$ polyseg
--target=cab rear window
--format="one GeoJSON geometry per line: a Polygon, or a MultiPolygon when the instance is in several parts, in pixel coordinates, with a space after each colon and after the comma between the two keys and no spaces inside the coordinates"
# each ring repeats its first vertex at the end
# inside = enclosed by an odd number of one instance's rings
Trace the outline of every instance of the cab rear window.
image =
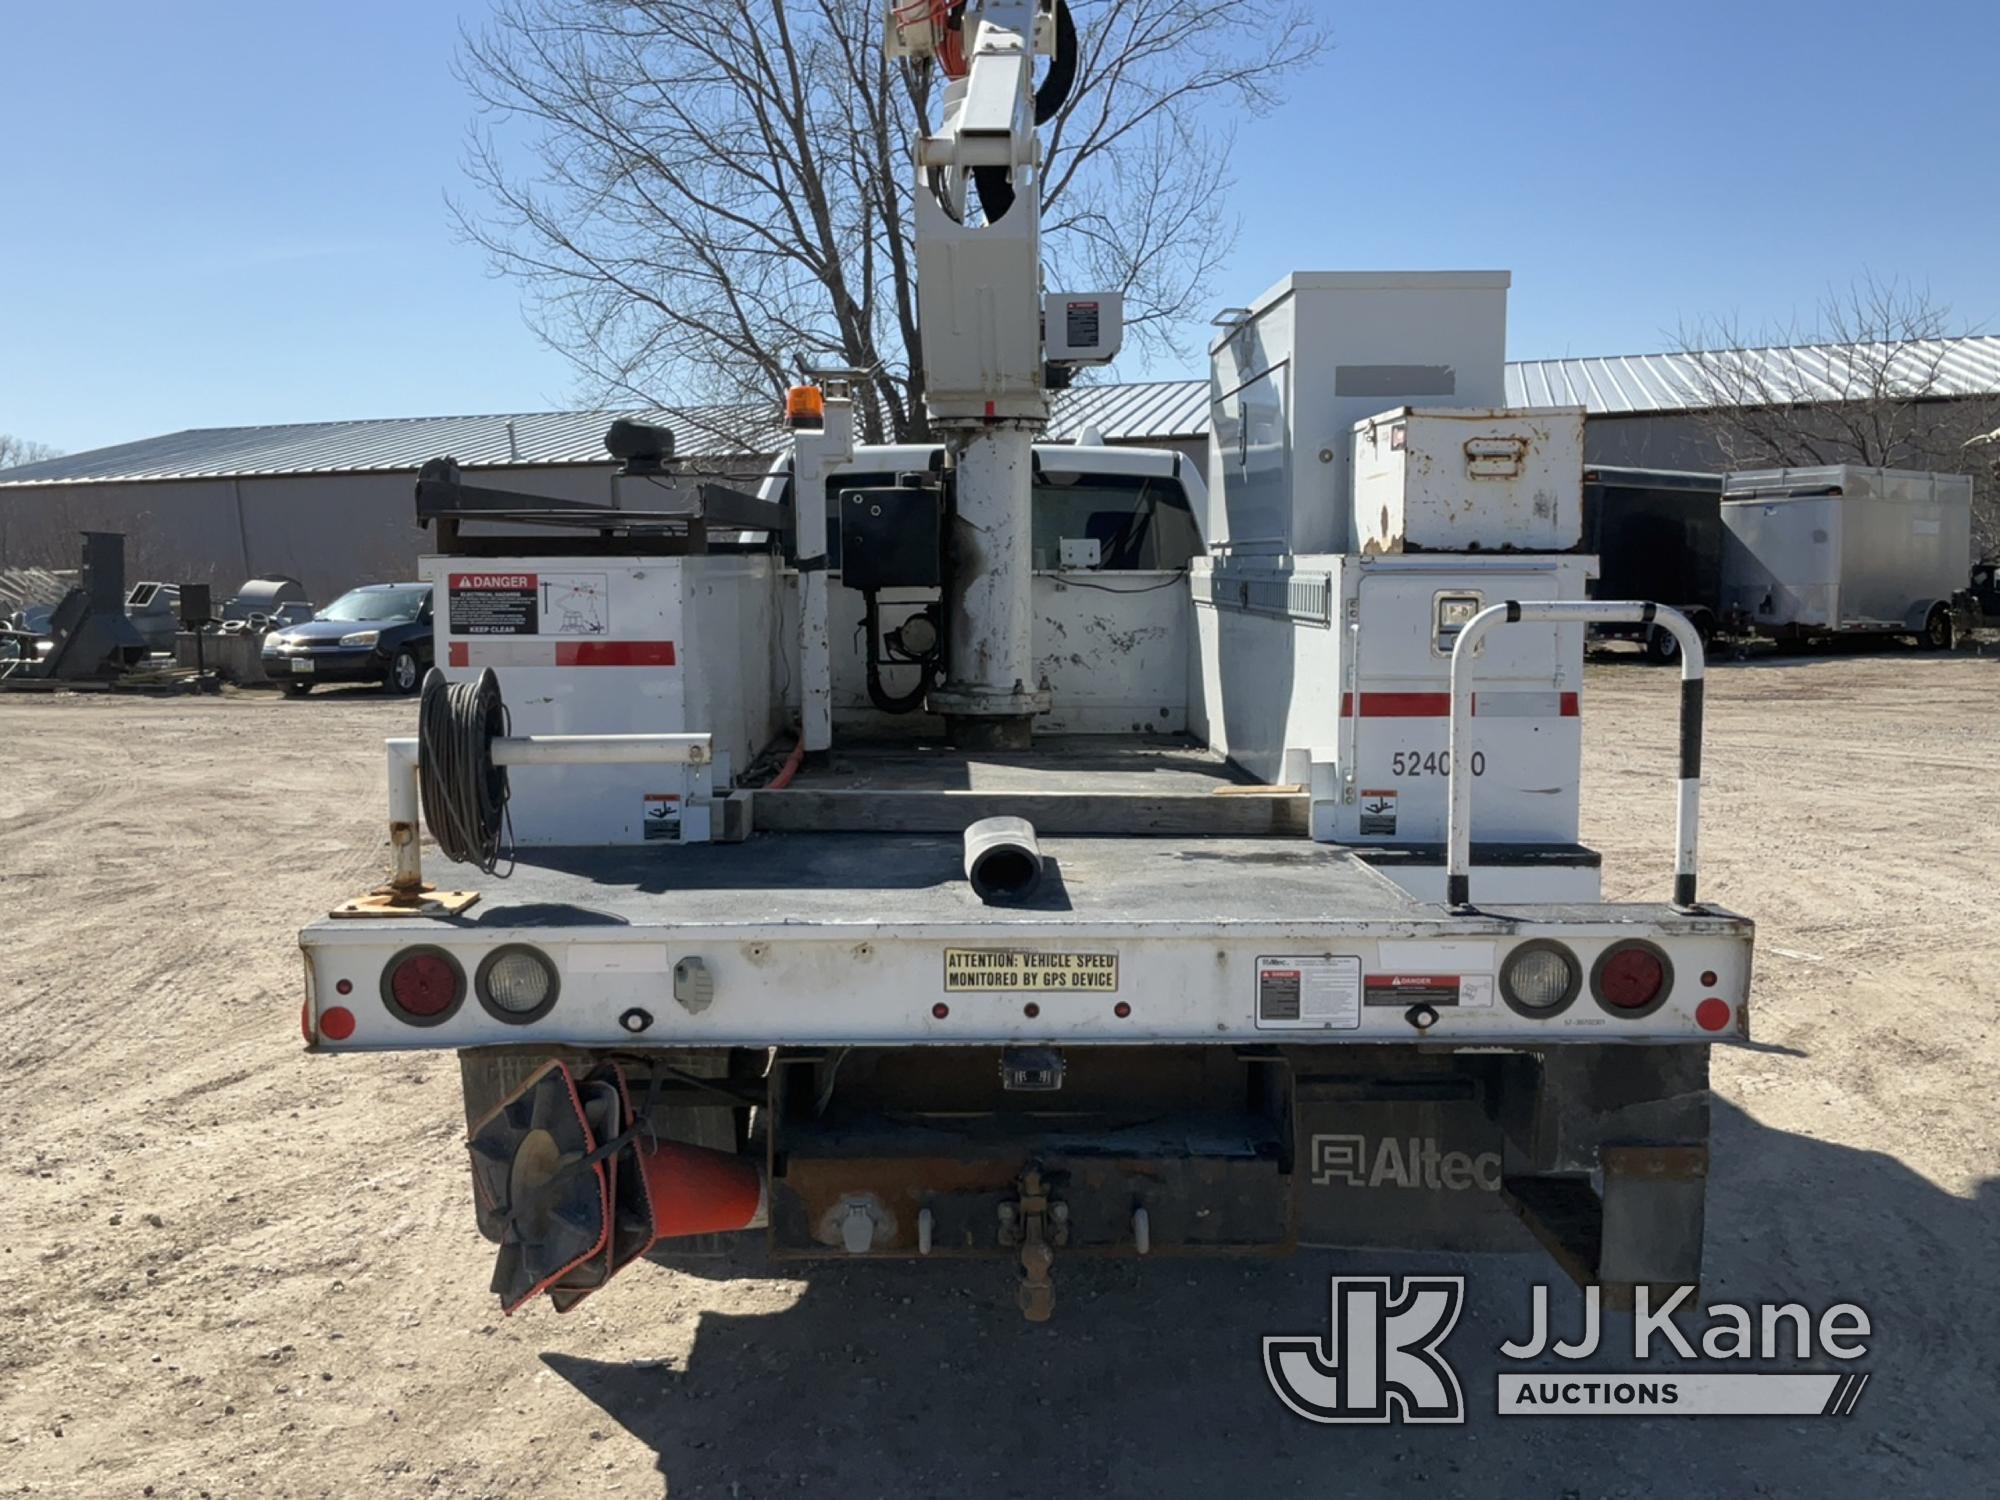
{"type": "MultiPolygon", "coordinates": [[[[1184,486],[1176,479],[1150,476],[1044,473],[1033,489],[1031,532],[1032,566],[1038,570],[1061,570],[1063,541],[1097,542],[1097,571],[1184,569],[1203,549],[1184,486]]],[[[842,474],[828,486],[827,566],[838,571],[840,559],[837,511],[839,496],[846,491],[895,485],[897,472],[858,472],[842,474]]]]}

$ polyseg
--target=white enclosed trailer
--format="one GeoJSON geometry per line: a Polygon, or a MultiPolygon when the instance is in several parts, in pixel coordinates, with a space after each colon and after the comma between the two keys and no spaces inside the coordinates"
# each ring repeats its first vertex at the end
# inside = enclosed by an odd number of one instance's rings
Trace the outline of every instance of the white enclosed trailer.
{"type": "MultiPolygon", "coordinates": [[[[416,734],[386,747],[391,881],[306,927],[305,1040],[326,1054],[447,1046],[461,1053],[477,1221],[500,1246],[492,1284],[509,1312],[542,1292],[566,1310],[636,1259],[756,1226],[775,1255],[1015,1259],[1023,1310],[1047,1317],[1062,1254],[1280,1253],[1302,1243],[1513,1250],[1535,1235],[1578,1277],[1619,1293],[1698,1279],[1708,1163],[1707,1048],[1747,1037],[1752,924],[1700,900],[1694,871],[1703,670],[1698,640],[1671,610],[1583,599],[1592,563],[1564,545],[1575,502],[1552,477],[1487,507],[1427,486],[1404,512],[1403,539],[1449,535],[1455,548],[1363,554],[1348,474],[1356,423],[1381,414],[1434,431],[1421,402],[1479,409],[1512,434],[1526,417],[1500,412],[1506,273],[1299,274],[1226,319],[1211,352],[1216,443],[1206,490],[1169,455],[1037,446],[1047,357],[1097,359],[1116,346],[1115,297],[1043,294],[1032,226],[1036,53],[1075,47],[1060,0],[891,8],[890,50],[935,59],[952,80],[917,162],[918,254],[937,449],[857,449],[843,372],[791,392],[794,449],[758,497],[709,487],[674,512],[611,511],[468,487],[442,462],[418,483],[418,515],[436,526],[440,674],[426,685],[416,734]],[[1577,843],[1584,628],[1610,619],[1663,625],[1687,644],[1679,725],[1625,726],[1680,747],[1671,899],[1604,903],[1595,853],[1577,843]],[[1165,551],[1169,527],[1206,515],[1207,548],[1165,551]],[[424,880],[449,859],[456,890],[424,880]]],[[[639,473],[671,457],[670,434],[616,429],[606,440],[639,473]]]]}
{"type": "Polygon", "coordinates": [[[1954,596],[1965,590],[1972,562],[1970,477],[1844,465],[1735,472],[1726,481],[1722,505],[1724,536],[1722,605],[1725,615],[1766,635],[1791,639],[1844,634],[1911,634],[1942,648],[1953,641],[1954,596]]]}

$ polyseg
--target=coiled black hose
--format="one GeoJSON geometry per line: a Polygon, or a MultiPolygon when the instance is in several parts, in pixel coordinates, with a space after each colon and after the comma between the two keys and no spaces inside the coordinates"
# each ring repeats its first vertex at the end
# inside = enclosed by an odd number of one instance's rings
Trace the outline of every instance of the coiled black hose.
{"type": "MultiPolygon", "coordinates": [[[[1068,100],[1076,81],[1079,55],[1078,36],[1067,0],[1057,0],[1055,11],[1055,47],[1048,72],[1033,93],[1034,122],[1038,127],[1054,119],[1068,100]]],[[[990,224],[998,222],[1011,208],[1016,198],[1009,168],[1000,166],[973,167],[973,182],[985,219],[990,224]]]]}
{"type": "Polygon", "coordinates": [[[474,681],[450,684],[435,667],[425,677],[419,706],[419,784],[423,817],[442,854],[455,862],[471,864],[492,875],[501,860],[503,841],[511,847],[511,824],[508,816],[509,784],[507,770],[492,763],[491,742],[508,734],[509,718],[494,671],[485,668],[474,681]]]}
{"type": "Polygon", "coordinates": [[[1076,80],[1079,51],[1077,31],[1067,0],[1057,0],[1055,11],[1055,46],[1050,68],[1034,93],[1034,122],[1038,126],[1050,123],[1068,100],[1076,80]]]}

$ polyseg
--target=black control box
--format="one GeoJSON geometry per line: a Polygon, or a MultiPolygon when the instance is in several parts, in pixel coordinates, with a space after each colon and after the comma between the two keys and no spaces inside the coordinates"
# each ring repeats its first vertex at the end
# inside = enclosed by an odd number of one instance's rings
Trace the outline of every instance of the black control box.
{"type": "Polygon", "coordinates": [[[847,586],[866,592],[897,588],[932,588],[940,586],[941,497],[937,490],[912,487],[885,487],[838,491],[839,542],[842,579],[847,586]]]}

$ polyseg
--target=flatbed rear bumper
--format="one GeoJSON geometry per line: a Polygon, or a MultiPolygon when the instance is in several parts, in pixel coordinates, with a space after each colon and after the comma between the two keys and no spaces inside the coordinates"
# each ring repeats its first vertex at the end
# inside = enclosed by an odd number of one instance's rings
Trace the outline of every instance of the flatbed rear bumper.
{"type": "Polygon", "coordinates": [[[1045,839],[1056,878],[1031,907],[984,907],[957,876],[957,840],[903,836],[774,835],[737,845],[671,851],[540,851],[547,859],[485,889],[481,901],[459,917],[323,920],[305,929],[308,1042],[327,1051],[545,1044],[577,1047],[1213,1043],[1420,1043],[1453,1046],[1703,1042],[1746,1038],[1753,924],[1719,909],[1690,914],[1661,905],[1595,903],[1500,907],[1462,913],[1416,900],[1339,847],[1273,840],[1045,839]],[[497,950],[520,944],[546,957],[558,979],[555,1001],[530,1021],[510,1016],[483,992],[481,967],[497,950]],[[1553,945],[1574,962],[1579,984],[1565,1003],[1538,1011],[1509,1002],[1508,957],[1526,944],[1553,945]],[[1637,942],[1663,958],[1669,975],[1658,1003],[1633,1012],[1600,999],[1593,975],[1607,952],[1637,942]],[[390,975],[412,949],[441,954],[459,974],[457,999],[419,1017],[398,1007],[390,975]]]}

